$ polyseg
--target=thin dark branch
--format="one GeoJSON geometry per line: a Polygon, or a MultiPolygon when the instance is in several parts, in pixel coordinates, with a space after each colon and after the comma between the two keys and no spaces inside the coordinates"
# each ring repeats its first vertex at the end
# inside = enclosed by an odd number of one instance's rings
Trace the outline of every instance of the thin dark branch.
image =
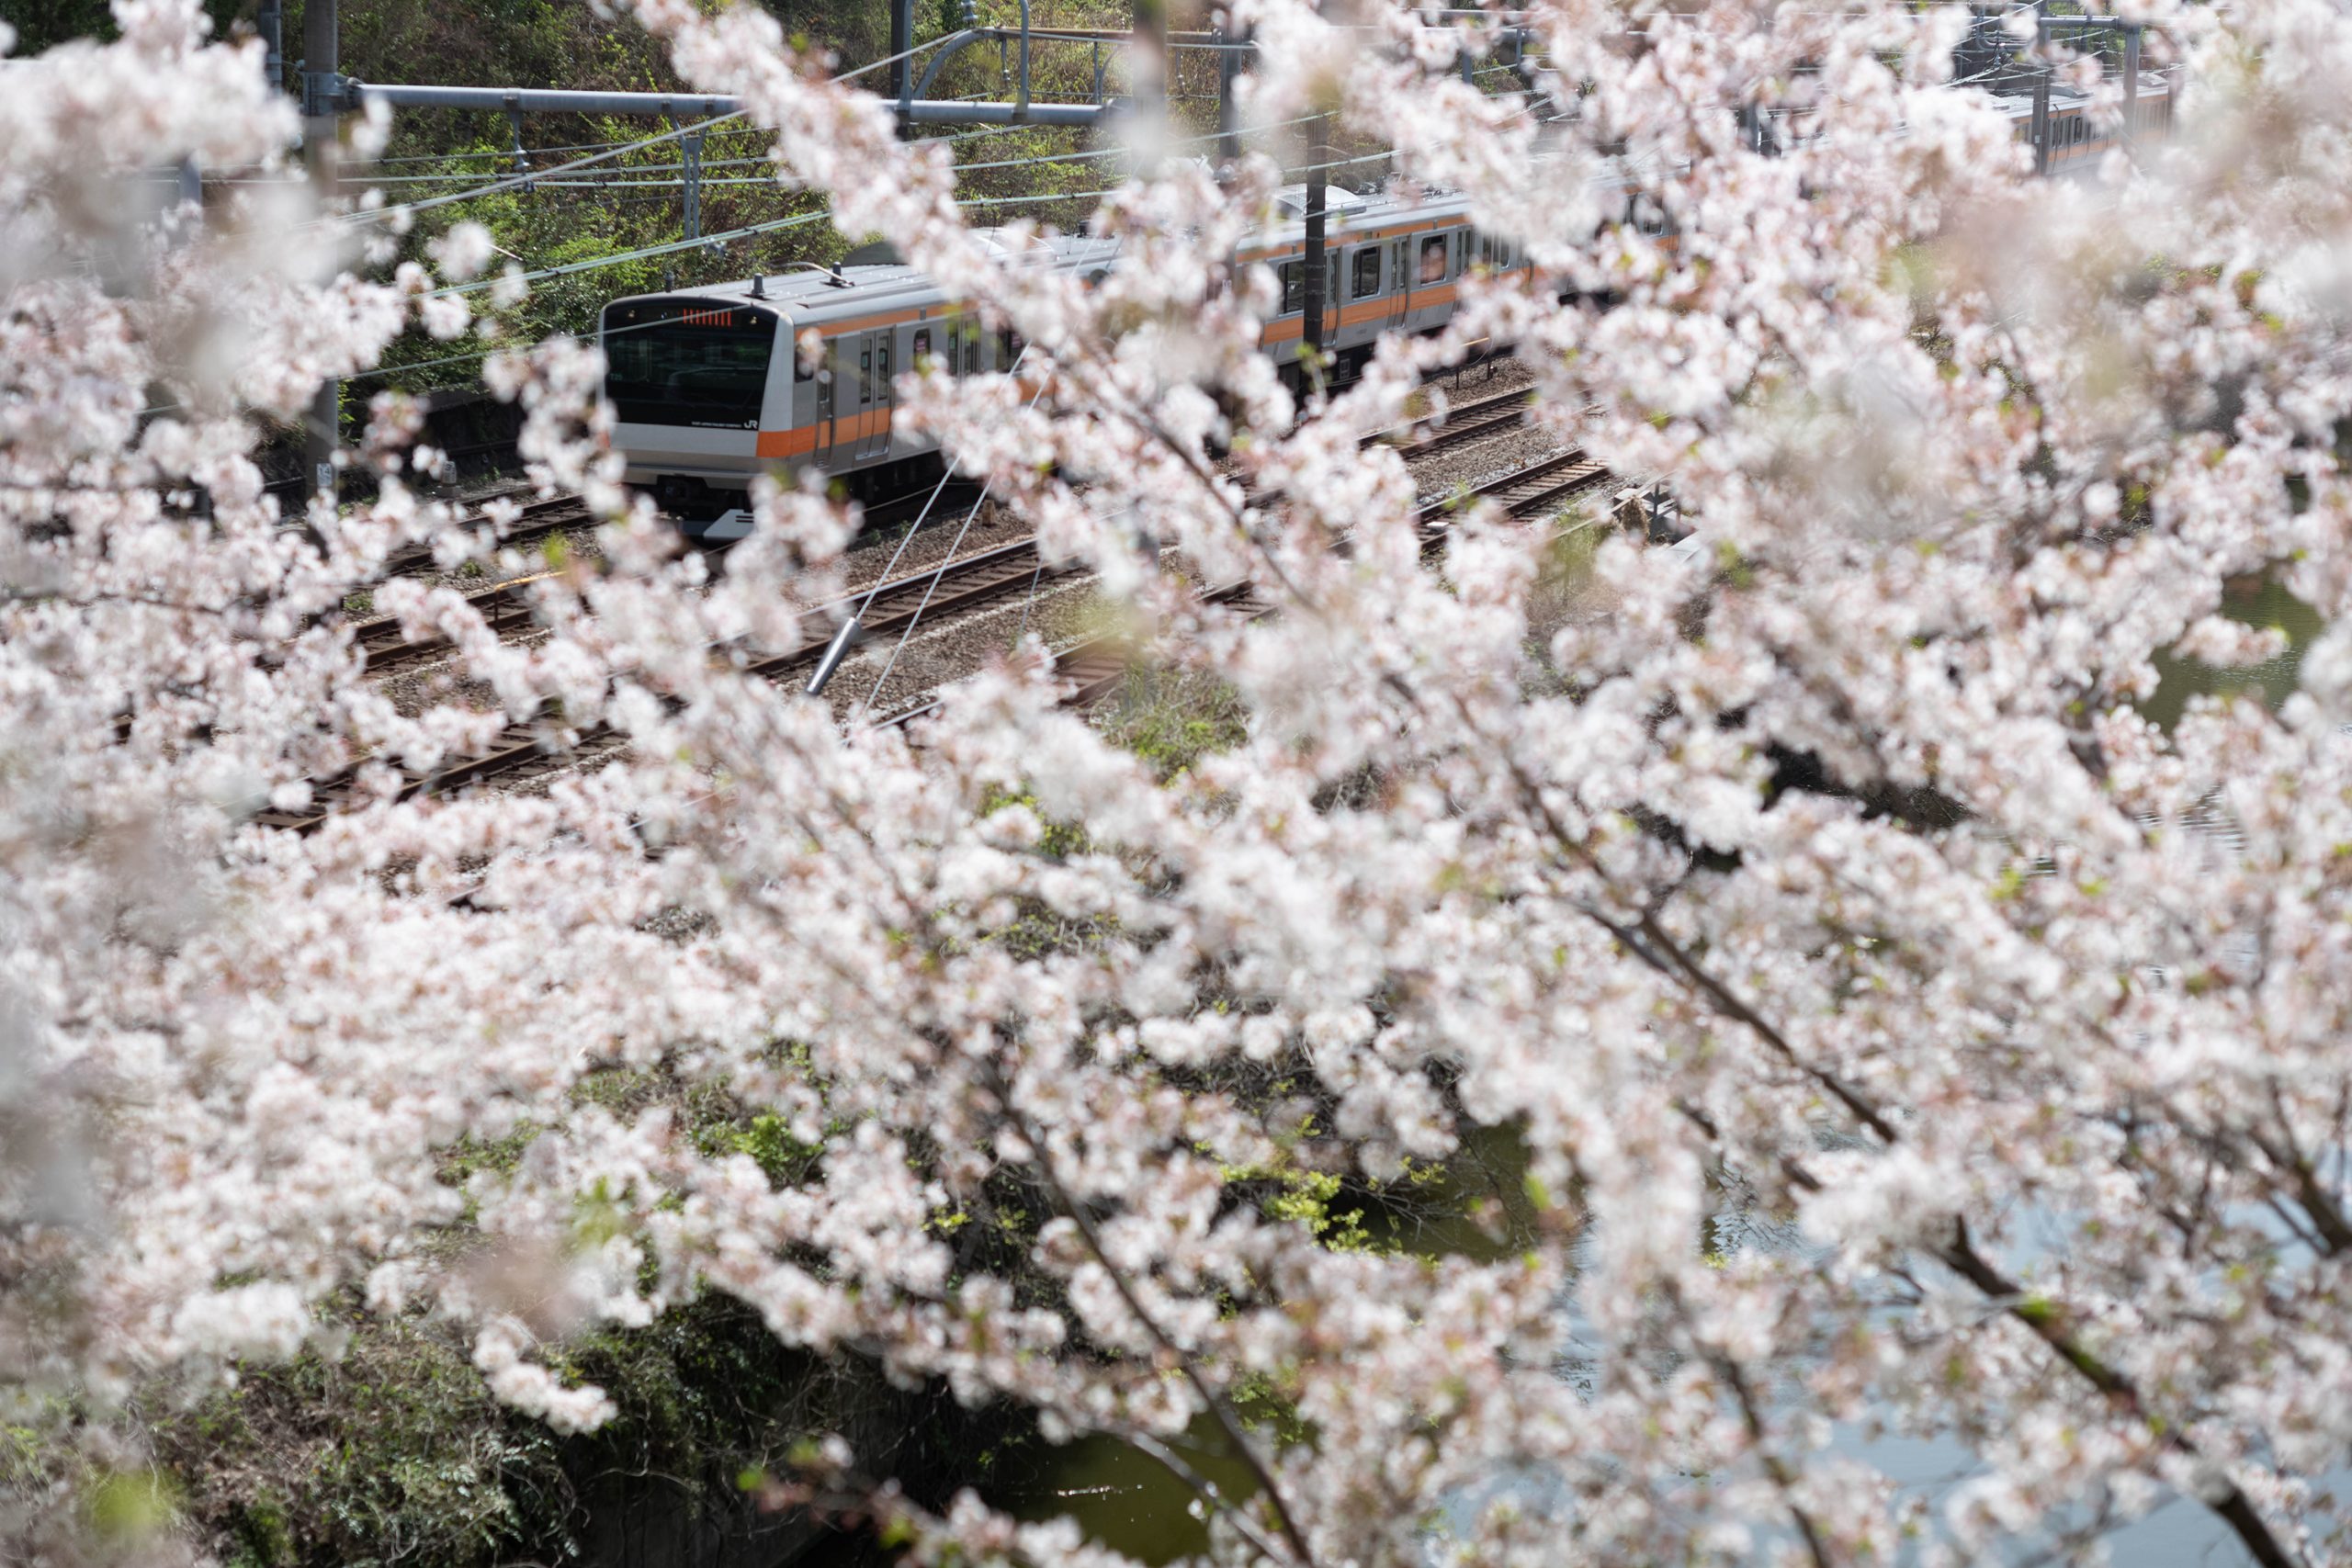
{"type": "Polygon", "coordinates": [[[1706,1352],[1709,1363],[1731,1388],[1742,1415],[1743,1422],[1767,1474],[1773,1482],[1804,1538],[1815,1568],[1834,1568],[1827,1546],[1813,1518],[1794,1494],[1795,1476],[1786,1462],[1768,1447],[1768,1435],[1758,1404],[1742,1371],[1732,1358],[1711,1348],[1706,1352]]]}
{"type": "Polygon", "coordinates": [[[1162,1352],[1170,1356],[1218,1425],[1238,1457],[1247,1464],[1271,1506],[1293,1557],[1304,1568],[1313,1568],[1316,1559],[1272,1473],[1255,1450],[1230,1408],[1201,1374],[1193,1357],[1174,1343],[1140,1301],[1124,1273],[1110,1259],[1090,1215],[1056,1172],[1047,1144],[1016,1105],[1009,1083],[992,1070],[988,1075],[1004,1111],[1035,1155],[1036,1167],[1059,1210],[1073,1220],[1096,1263],[1103,1269],[1125,1306],[1162,1352]]]}
{"type": "MultiPolygon", "coordinates": [[[[2132,1381],[2095,1356],[2082,1344],[2065,1311],[2049,1303],[2027,1298],[2019,1285],[2002,1275],[1975,1247],[1964,1220],[1954,1218],[1951,1239],[1938,1252],[1940,1258],[2036,1336],[2125,1413],[2143,1422],[2149,1415],[2132,1381]]],[[[2264,1568],[2300,1568],[2301,1561],[2273,1534],[2240,1487],[2216,1466],[2207,1463],[2220,1500],[2207,1499],[2207,1505],[2219,1514],[2264,1568]]],[[[2176,1427],[2166,1438],[2167,1445],[2182,1455],[2203,1461],[2205,1456],[2176,1427]]]]}

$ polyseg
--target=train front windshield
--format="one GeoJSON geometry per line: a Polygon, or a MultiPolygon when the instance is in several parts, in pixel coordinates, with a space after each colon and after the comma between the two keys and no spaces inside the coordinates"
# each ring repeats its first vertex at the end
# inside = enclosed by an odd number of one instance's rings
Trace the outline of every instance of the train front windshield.
{"type": "Polygon", "coordinates": [[[760,421],[770,364],[776,348],[778,318],[763,310],[699,299],[658,299],[613,305],[605,310],[603,344],[607,361],[605,391],[622,423],[756,430],[760,421]]]}

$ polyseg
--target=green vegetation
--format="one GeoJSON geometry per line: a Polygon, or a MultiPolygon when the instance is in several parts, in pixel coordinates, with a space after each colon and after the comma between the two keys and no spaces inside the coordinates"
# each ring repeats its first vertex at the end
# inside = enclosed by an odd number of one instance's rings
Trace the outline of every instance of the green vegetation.
{"type": "Polygon", "coordinates": [[[1108,739],[1148,762],[1164,783],[1189,773],[1203,757],[1238,746],[1247,738],[1247,714],[1238,694],[1221,682],[1195,674],[1137,668],[1131,669],[1118,694],[1103,706],[1100,726],[1108,739]]]}
{"type": "MultiPolygon", "coordinates": [[[[185,1520],[230,1568],[373,1568],[396,1562],[425,1568],[483,1568],[521,1559],[564,1562],[589,1552],[597,1511],[657,1506],[695,1517],[718,1509],[748,1522],[742,1479],[788,1469],[788,1455],[816,1436],[836,1430],[900,1446],[905,1473],[918,1477],[982,1445],[1018,1441],[1006,1413],[965,1414],[952,1400],[890,1389],[877,1370],[850,1359],[825,1362],[779,1345],[756,1312],[727,1296],[708,1295],[641,1329],[591,1331],[552,1343],[541,1353],[560,1378],[605,1389],[619,1415],[592,1437],[568,1438],[495,1403],[470,1362],[464,1331],[424,1312],[380,1318],[347,1296],[337,1308],[341,1354],[308,1353],[286,1366],[244,1368],[237,1383],[186,1409],[154,1411],[156,1470],[113,1478],[94,1491],[106,1516],[91,1522],[101,1540],[185,1520]]],[[[684,1089],[664,1073],[609,1071],[584,1082],[578,1097],[626,1116],[665,1104],[705,1154],[748,1154],[777,1183],[807,1179],[813,1152],[795,1143],[777,1116],[752,1111],[717,1089],[684,1089]]],[[[448,1152],[440,1173],[452,1185],[513,1169],[539,1131],[526,1126],[493,1145],[462,1144],[448,1152]]],[[[469,1224],[450,1233],[445,1262],[496,1267],[469,1224]]],[[[31,1463],[0,1446],[0,1463],[31,1463]]],[[[1026,1233],[1007,1237],[1012,1250],[1026,1249],[1026,1233]]]]}
{"type": "Polygon", "coordinates": [[[286,1367],[250,1370],[236,1387],[162,1425],[158,1453],[187,1483],[186,1508],[235,1568],[291,1568],[299,1562],[333,1562],[359,1568],[400,1555],[450,1565],[492,1562],[506,1550],[558,1542],[563,1536],[569,1491],[555,1435],[495,1405],[453,1336],[411,1319],[384,1322],[353,1312],[351,1348],[339,1361],[311,1354],[286,1367]]]}

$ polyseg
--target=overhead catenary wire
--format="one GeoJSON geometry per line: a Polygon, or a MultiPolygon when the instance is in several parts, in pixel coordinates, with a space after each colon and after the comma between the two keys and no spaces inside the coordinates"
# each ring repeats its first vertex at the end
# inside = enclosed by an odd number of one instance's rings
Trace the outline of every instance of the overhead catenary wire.
{"type": "MultiPolygon", "coordinates": [[[[992,479],[983,482],[982,489],[927,584],[922,597],[865,700],[860,704],[858,711],[870,716],[873,706],[895,668],[896,660],[910,642],[956,552],[960,547],[973,523],[987,502],[992,488],[992,479]]],[[[1033,345],[1024,343],[1021,354],[1016,356],[1006,373],[1013,374],[1027,356],[1033,345]]],[[[1043,379],[1032,393],[1025,407],[1034,409],[1045,389],[1043,379]]],[[[811,695],[821,693],[821,682],[813,677],[808,691],[811,695]]],[[[941,489],[954,470],[954,463],[949,463],[941,481],[941,489]]],[[[849,633],[862,618],[861,615],[844,626],[843,633],[849,633]]],[[[902,540],[899,548],[902,554],[908,541],[902,540]]],[[[936,501],[939,491],[935,489],[932,500],[936,501]]],[[[927,502],[924,511],[926,516],[931,503],[927,502]]],[[[874,602],[869,594],[867,605],[874,602]]],[[[908,540],[913,536],[910,528],[908,540]]],[[[834,649],[828,649],[830,657],[834,649]]]]}
{"type": "MultiPolygon", "coordinates": [[[[541,188],[678,188],[685,180],[649,181],[623,176],[684,172],[687,166],[682,163],[635,166],[581,180],[557,179],[554,171],[534,173],[530,183],[541,188]]],[[[1035,154],[1027,157],[956,165],[956,174],[965,174],[1125,156],[1133,150],[1121,146],[1035,154]]],[[[365,182],[370,185],[458,183],[480,178],[472,174],[398,175],[365,182]]],[[[700,162],[701,169],[747,167],[773,164],[771,157],[761,155],[700,162]]],[[[699,179],[705,187],[778,185],[775,179],[723,177],[699,179]]],[[[1303,125],[1317,117],[1308,115],[1250,128],[1257,134],[1303,125]]],[[[1172,140],[1168,146],[1185,146],[1219,140],[1222,133],[1211,132],[1172,140]]],[[[987,128],[989,133],[1013,130],[1061,129],[1028,126],[987,128]]]]}
{"type": "MultiPolygon", "coordinates": [[[[944,463],[942,476],[857,611],[838,631],[806,686],[808,695],[819,695],[861,632],[864,618],[955,473],[956,466],[952,460],[944,463]]],[[[933,575],[922,598],[859,711],[870,712],[899,654],[912,636],[956,553],[989,497],[993,479],[984,482],[980,492],[933,575]]],[[[1025,341],[1005,371],[1014,377],[1035,345],[1025,341]]],[[[1034,409],[1046,389],[1042,378],[1023,407],[1034,409]]],[[[1114,259],[1120,247],[1115,244],[1110,254],[1114,259]]]]}
{"type": "MultiPolygon", "coordinates": [[[[513,159],[518,154],[515,148],[482,148],[438,153],[404,155],[376,160],[378,164],[441,163],[467,159],[513,159]]],[[[1022,130],[1076,129],[1021,124],[949,129],[924,140],[926,143],[956,143],[1022,130]]],[[[523,156],[541,156],[559,152],[614,150],[624,153],[640,147],[675,139],[674,133],[640,141],[615,141],[520,149],[523,156]]],[[[464,172],[433,175],[411,175],[368,180],[356,175],[346,175],[347,184],[368,186],[394,183],[480,181],[486,176],[481,172],[464,172]]],[[[703,160],[702,168],[750,165],[773,162],[767,154],[749,157],[703,160]]],[[[228,179],[208,182],[218,184],[266,184],[273,181],[228,179]]],[[[683,163],[650,166],[664,170],[684,169],[683,163]]],[[[532,171],[533,181],[544,180],[548,171],[532,171]]],[[[756,133],[763,128],[749,125],[744,130],[756,133]]]]}
{"type": "MultiPolygon", "coordinates": [[[[479,279],[434,290],[430,297],[460,296],[478,292],[516,280],[526,282],[598,269],[704,247],[717,247],[745,238],[827,220],[832,215],[828,211],[818,211],[748,225],[718,234],[657,244],[621,254],[515,275],[479,279]]],[[[954,204],[960,207],[997,206],[1030,202],[1085,199],[1110,196],[1117,186],[1091,190],[1038,195],[961,198],[954,204]]]]}
{"type": "MultiPolygon", "coordinates": [[[[435,290],[431,297],[469,295],[501,287],[580,274],[701,247],[723,245],[742,239],[811,224],[831,218],[829,210],[791,215],[689,241],[668,242],[629,252],[515,274],[477,279],[435,290]]],[[[376,367],[352,372],[345,379],[362,379],[478,362],[503,350],[503,344],[429,360],[376,367]]],[[[1113,187],[1085,191],[964,198],[957,201],[958,207],[980,207],[1091,198],[1114,194],[1113,187]]],[[[141,411],[145,414],[166,412],[179,405],[166,404],[141,411]]],[[[1012,128],[988,128],[987,134],[1012,128]]],[[[1189,141],[1213,140],[1206,136],[1185,139],[1189,141]]]]}
{"type": "MultiPolygon", "coordinates": [[[[1051,163],[1079,163],[1091,157],[1127,157],[1132,148],[1112,146],[1065,152],[1042,152],[1027,157],[1001,157],[993,163],[954,164],[956,174],[978,174],[985,169],[1021,169],[1051,163]]],[[[394,174],[387,178],[366,182],[374,186],[413,186],[417,184],[449,184],[481,178],[477,174],[394,174]]],[[[741,169],[774,164],[774,157],[706,157],[698,166],[704,169],[741,169]]],[[[564,181],[537,173],[533,184],[568,188],[583,188],[608,184],[629,186],[639,181],[607,181],[602,178],[564,181]]],[[[618,169],[613,174],[681,174],[688,164],[667,163],[618,169]]],[[[1250,129],[1261,133],[1311,121],[1315,115],[1302,115],[1250,129]]],[[[772,186],[772,179],[705,179],[702,186],[772,186]]],[[[1181,136],[1166,146],[1191,146],[1198,141],[1216,141],[1221,131],[1208,131],[1201,136],[1181,136]]],[[[990,132],[1005,130],[1064,130],[1060,127],[1010,126],[990,128],[990,132]]],[[[673,186],[685,181],[667,181],[673,186]]]]}
{"type": "MultiPolygon", "coordinates": [[[[580,158],[548,170],[522,172],[472,190],[334,216],[317,221],[354,223],[373,222],[413,215],[459,201],[469,200],[529,185],[537,181],[609,161],[633,152],[700,134],[716,126],[744,118],[744,111],[738,109],[580,158]]],[[[937,46],[945,40],[944,37],[827,78],[833,85],[847,82],[937,46]]],[[[683,93],[679,96],[690,99],[703,95],[683,93]]]]}

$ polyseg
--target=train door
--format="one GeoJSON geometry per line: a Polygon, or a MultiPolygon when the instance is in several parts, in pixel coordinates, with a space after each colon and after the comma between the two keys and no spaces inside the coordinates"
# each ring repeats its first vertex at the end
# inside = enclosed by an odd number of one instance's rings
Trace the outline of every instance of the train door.
{"type": "Polygon", "coordinates": [[[861,462],[883,457],[891,443],[890,425],[894,397],[893,333],[888,331],[861,335],[856,341],[858,404],[852,456],[861,462]]]}
{"type": "Polygon", "coordinates": [[[835,449],[842,434],[837,421],[837,401],[842,388],[843,355],[840,342],[828,339],[816,376],[816,401],[812,458],[819,469],[832,472],[839,459],[835,449]]]}
{"type": "Polygon", "coordinates": [[[1409,241],[1396,240],[1386,246],[1389,257],[1389,288],[1383,325],[1385,330],[1401,330],[1408,310],[1412,280],[1409,266],[1409,241]]]}

